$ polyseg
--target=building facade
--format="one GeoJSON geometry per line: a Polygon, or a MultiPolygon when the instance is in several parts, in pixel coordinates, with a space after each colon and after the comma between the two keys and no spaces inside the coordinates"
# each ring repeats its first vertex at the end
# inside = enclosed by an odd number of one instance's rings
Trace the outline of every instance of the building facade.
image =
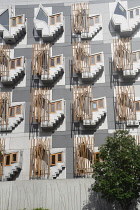
{"type": "Polygon", "coordinates": [[[92,165],[99,157],[99,147],[105,142],[105,138],[110,135],[117,129],[128,129],[135,138],[139,144],[140,126],[140,74],[140,48],[139,44],[140,40],[140,5],[138,0],[132,1],[116,1],[106,0],[74,2],[72,1],[41,1],[39,5],[37,1],[11,2],[7,0],[0,5],[0,177],[1,181],[43,179],[61,179],[91,177],[92,173],[92,165]]]}

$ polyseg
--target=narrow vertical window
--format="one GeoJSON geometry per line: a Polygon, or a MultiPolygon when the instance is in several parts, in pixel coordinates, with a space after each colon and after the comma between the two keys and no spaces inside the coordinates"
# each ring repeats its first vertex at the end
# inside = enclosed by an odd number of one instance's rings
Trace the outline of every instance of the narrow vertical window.
{"type": "Polygon", "coordinates": [[[133,11],[131,9],[130,14],[130,18],[133,18],[133,11]]]}

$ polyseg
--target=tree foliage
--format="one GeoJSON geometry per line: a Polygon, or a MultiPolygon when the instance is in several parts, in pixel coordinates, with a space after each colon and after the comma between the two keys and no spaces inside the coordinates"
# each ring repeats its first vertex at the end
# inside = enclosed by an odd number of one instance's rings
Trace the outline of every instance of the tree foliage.
{"type": "Polygon", "coordinates": [[[139,198],[140,186],[140,146],[136,145],[135,139],[130,135],[128,131],[119,130],[114,133],[114,137],[107,137],[106,142],[104,145],[100,147],[100,158],[103,160],[100,162],[96,162],[93,167],[94,168],[94,172],[93,176],[95,179],[94,191],[101,193],[102,197],[106,199],[109,203],[116,203],[116,202],[120,205],[123,210],[128,210],[133,200],[139,198]]]}

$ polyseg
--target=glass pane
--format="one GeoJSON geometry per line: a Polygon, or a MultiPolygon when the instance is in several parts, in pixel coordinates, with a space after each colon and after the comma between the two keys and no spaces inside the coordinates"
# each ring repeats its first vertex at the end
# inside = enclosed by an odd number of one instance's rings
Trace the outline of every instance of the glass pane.
{"type": "Polygon", "coordinates": [[[58,154],[58,161],[62,161],[62,154],[58,154]]]}
{"type": "Polygon", "coordinates": [[[94,19],[92,18],[90,18],[90,24],[91,26],[94,25],[94,19]]]}
{"type": "Polygon", "coordinates": [[[101,60],[101,56],[99,55],[97,55],[97,62],[100,62],[101,60]]]}
{"type": "Polygon", "coordinates": [[[60,110],[61,108],[61,102],[57,102],[56,106],[57,110],[60,110]]]}
{"type": "Polygon", "coordinates": [[[57,57],[57,64],[60,64],[60,57],[57,57]]]}
{"type": "Polygon", "coordinates": [[[15,108],[10,108],[10,116],[13,117],[15,116],[15,108]]]}
{"type": "Polygon", "coordinates": [[[15,162],[16,162],[16,161],[17,157],[16,159],[17,155],[18,154],[13,154],[12,161],[15,162]]]}
{"type": "Polygon", "coordinates": [[[99,108],[102,108],[103,106],[103,100],[99,100],[98,103],[99,108]]]}
{"type": "Polygon", "coordinates": [[[95,56],[92,56],[91,59],[91,64],[95,64],[95,56]]]}
{"type": "Polygon", "coordinates": [[[134,53],[133,56],[133,61],[136,61],[136,53],[134,53]]]}
{"type": "Polygon", "coordinates": [[[14,69],[15,67],[15,60],[11,61],[11,68],[14,69]]]}
{"type": "Polygon", "coordinates": [[[51,112],[55,112],[55,104],[51,104],[51,112]]]}
{"type": "Polygon", "coordinates": [[[53,17],[55,16],[51,17],[51,24],[55,24],[55,17],[53,17]]]}
{"type": "Polygon", "coordinates": [[[97,102],[93,102],[92,104],[92,108],[93,110],[97,110],[97,102]]]}
{"type": "Polygon", "coordinates": [[[19,17],[18,18],[18,24],[22,24],[22,16],[21,16],[19,17]]]}
{"type": "Polygon", "coordinates": [[[21,114],[21,106],[17,106],[19,107],[16,107],[16,114],[21,114]]]}
{"type": "Polygon", "coordinates": [[[13,18],[12,21],[12,26],[16,26],[16,18],[13,18]]]}
{"type": "Polygon", "coordinates": [[[130,11],[130,18],[133,18],[133,11],[130,11]]]}
{"type": "Polygon", "coordinates": [[[21,66],[21,59],[17,59],[17,66],[21,66]]]}
{"type": "Polygon", "coordinates": [[[140,107],[139,102],[136,102],[136,110],[139,111],[140,109],[140,107]]]}
{"type": "Polygon", "coordinates": [[[55,164],[55,155],[52,155],[52,164],[55,164]]]}
{"type": "Polygon", "coordinates": [[[55,66],[55,62],[54,59],[51,59],[51,66],[55,66]]]}
{"type": "Polygon", "coordinates": [[[136,9],[136,15],[139,15],[139,9],[136,9]]]}
{"type": "Polygon", "coordinates": [[[96,16],[95,19],[95,23],[99,23],[99,16],[96,16]]]}
{"type": "Polygon", "coordinates": [[[10,165],[10,155],[7,155],[6,158],[6,165],[10,165]]]}
{"type": "Polygon", "coordinates": [[[61,15],[57,15],[56,18],[56,22],[60,22],[61,20],[61,15]]]}

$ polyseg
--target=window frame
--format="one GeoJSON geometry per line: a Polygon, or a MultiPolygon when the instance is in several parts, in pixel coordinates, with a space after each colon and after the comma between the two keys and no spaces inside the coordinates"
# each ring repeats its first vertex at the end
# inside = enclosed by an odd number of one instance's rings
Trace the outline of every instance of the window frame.
{"type": "Polygon", "coordinates": [[[61,21],[61,14],[57,14],[56,16],[55,14],[55,23],[60,23],[61,21]],[[60,21],[57,21],[57,17],[60,16],[60,21]]]}
{"type": "Polygon", "coordinates": [[[9,107],[9,117],[15,117],[15,113],[16,115],[15,111],[16,113],[15,107],[16,106],[12,107],[9,107]],[[11,111],[11,109],[14,109],[14,116],[12,116],[10,115],[11,111]]]}
{"type": "Polygon", "coordinates": [[[11,159],[10,154],[6,154],[5,156],[4,154],[4,166],[10,166],[11,164],[11,159]],[[9,160],[9,164],[6,164],[6,157],[9,156],[10,157],[9,160]]]}
{"type": "Polygon", "coordinates": [[[90,16],[92,17],[89,17],[89,26],[95,26],[93,25],[95,25],[94,16],[90,16]],[[90,19],[92,19],[93,23],[92,25],[90,23],[90,19]]]}
{"type": "Polygon", "coordinates": [[[51,102],[53,103],[50,103],[50,113],[56,113],[56,111],[55,102],[51,102]],[[54,112],[52,112],[51,105],[54,104],[54,112]]]}
{"type": "Polygon", "coordinates": [[[57,56],[55,57],[56,61],[55,59],[55,65],[61,65],[61,56],[57,56]],[[57,63],[57,58],[60,58],[60,63],[57,63]]]}
{"type": "Polygon", "coordinates": [[[56,21],[55,16],[57,15],[54,15],[50,16],[50,25],[55,25],[56,23],[56,21]],[[54,17],[54,23],[52,23],[52,17],[54,17]]]}
{"type": "Polygon", "coordinates": [[[17,58],[16,61],[16,67],[21,67],[21,61],[22,59],[21,58],[17,58]],[[18,61],[19,59],[20,61],[20,65],[17,65],[18,61]]]}
{"type": "Polygon", "coordinates": [[[129,18],[132,19],[134,18],[134,11],[132,10],[130,10],[129,13],[129,18]],[[131,17],[131,15],[132,13],[133,15],[132,14],[133,17],[131,17]]]}
{"type": "Polygon", "coordinates": [[[92,65],[96,65],[97,63],[101,63],[102,61],[102,53],[98,53],[98,54],[91,55],[90,58],[90,64],[92,65]],[[92,58],[93,56],[95,60],[95,64],[92,63],[92,58]],[[100,56],[100,61],[97,61],[97,57],[100,56]]]}
{"type": "Polygon", "coordinates": [[[53,58],[50,58],[50,67],[55,67],[56,65],[55,61],[55,57],[51,57],[53,58]],[[54,66],[51,65],[51,60],[54,60],[54,66]]]}
{"type": "Polygon", "coordinates": [[[62,110],[62,101],[57,101],[56,104],[56,109],[54,110],[62,110]],[[60,103],[60,109],[57,108],[57,104],[60,103]]]}
{"type": "Polygon", "coordinates": [[[98,111],[98,100],[94,100],[93,102],[92,100],[92,111],[98,111]],[[96,105],[97,109],[93,109],[93,103],[95,103],[96,101],[96,105]]]}
{"type": "Polygon", "coordinates": [[[13,163],[17,163],[18,161],[18,152],[14,152],[16,153],[12,153],[10,154],[11,158],[11,162],[10,160],[11,164],[13,163]],[[12,159],[14,154],[16,154],[16,160],[14,162],[12,159]]]}
{"type": "Polygon", "coordinates": [[[58,153],[57,154],[57,161],[58,163],[63,162],[63,159],[62,152],[58,153]],[[61,154],[61,161],[58,160],[58,155],[61,154]]]}
{"type": "Polygon", "coordinates": [[[15,107],[16,111],[15,113],[17,114],[21,114],[22,112],[22,105],[18,105],[15,107]],[[17,113],[17,108],[20,107],[20,113],[17,113]]]}
{"type": "Polygon", "coordinates": [[[57,162],[56,155],[57,154],[51,154],[50,157],[51,155],[50,160],[50,166],[55,166],[57,162]],[[52,162],[52,156],[55,156],[55,163],[53,165],[52,162]]]}
{"type": "Polygon", "coordinates": [[[100,15],[96,15],[96,16],[94,16],[95,21],[94,22],[95,24],[99,24],[100,22],[100,15]],[[97,23],[96,20],[97,16],[98,18],[99,21],[97,23]]]}
{"type": "Polygon", "coordinates": [[[105,108],[104,107],[104,99],[99,99],[98,102],[98,108],[105,108]],[[102,101],[103,106],[101,107],[99,105],[99,101],[102,101]]]}
{"type": "MultiPolygon", "coordinates": [[[[94,163],[95,163],[97,159],[95,158],[98,153],[100,156],[100,152],[94,152],[94,163]]],[[[101,162],[102,161],[100,157],[99,158],[99,162],[101,162]]]]}
{"type": "Polygon", "coordinates": [[[16,59],[12,59],[11,61],[10,59],[10,69],[15,69],[16,67],[16,59]],[[14,68],[12,68],[12,63],[14,60],[14,68]]]}
{"type": "Polygon", "coordinates": [[[11,27],[17,27],[17,18],[15,17],[10,18],[11,20],[11,27]],[[13,21],[15,18],[16,22],[16,25],[13,25],[13,21]]]}
{"type": "Polygon", "coordinates": [[[23,21],[20,22],[22,23],[19,23],[19,19],[23,20],[21,19],[23,19],[23,16],[18,16],[17,19],[17,24],[24,24],[23,23],[23,21]]]}
{"type": "MultiPolygon", "coordinates": [[[[139,103],[139,108],[140,106],[140,100],[136,101],[135,102],[135,109],[136,107],[136,103],[139,103]]],[[[136,108],[136,112],[140,112],[140,108],[138,111],[136,108]]]]}

